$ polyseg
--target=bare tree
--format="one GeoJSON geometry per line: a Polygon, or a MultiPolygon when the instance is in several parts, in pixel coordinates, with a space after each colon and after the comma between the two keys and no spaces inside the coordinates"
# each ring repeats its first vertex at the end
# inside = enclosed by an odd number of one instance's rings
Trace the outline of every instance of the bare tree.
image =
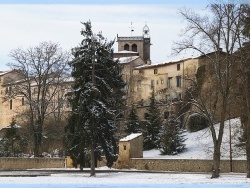
{"type": "Polygon", "coordinates": [[[241,30],[241,24],[242,6],[240,5],[222,3],[224,4],[211,4],[208,6],[211,14],[208,16],[201,16],[191,11],[185,9],[179,12],[188,23],[188,25],[183,35],[184,36],[184,40],[175,43],[174,49],[177,53],[187,49],[192,49],[197,51],[209,60],[204,62],[204,66],[211,66],[211,73],[209,78],[211,84],[210,89],[213,90],[212,94],[209,99],[209,103],[203,98],[204,102],[201,103],[193,99],[193,103],[199,108],[202,113],[205,113],[210,123],[210,128],[214,146],[212,179],[219,177],[220,169],[220,150],[222,141],[224,126],[224,122],[227,117],[228,103],[230,96],[232,80],[234,79],[233,75],[234,53],[239,46],[239,38],[241,30]],[[220,125],[218,135],[213,125],[218,119],[220,125]],[[212,56],[210,52],[214,51],[212,56]],[[217,114],[219,118],[215,118],[217,114]]]}
{"type": "Polygon", "coordinates": [[[249,56],[249,47],[245,47],[244,49],[241,49],[239,53],[241,54],[240,59],[241,57],[240,64],[241,65],[240,68],[241,74],[240,78],[242,82],[241,86],[242,96],[243,100],[241,104],[243,108],[242,107],[243,113],[242,111],[241,119],[243,126],[244,130],[244,134],[246,137],[246,147],[247,167],[247,178],[250,178],[250,135],[249,137],[250,131],[250,100],[249,102],[250,96],[250,85],[249,64],[250,57],[249,56]]]}
{"type": "Polygon", "coordinates": [[[11,69],[16,71],[19,76],[20,80],[12,83],[14,92],[13,95],[20,95],[24,96],[26,106],[29,114],[30,120],[29,124],[33,134],[34,153],[35,157],[39,157],[39,150],[41,146],[42,140],[42,135],[44,122],[46,117],[52,113],[60,109],[60,101],[58,101],[58,97],[61,90],[62,83],[66,81],[63,79],[66,75],[69,58],[70,57],[69,53],[63,52],[59,45],[51,42],[43,42],[36,46],[32,47],[25,50],[19,48],[11,51],[9,55],[13,58],[14,62],[7,64],[11,69]]]}

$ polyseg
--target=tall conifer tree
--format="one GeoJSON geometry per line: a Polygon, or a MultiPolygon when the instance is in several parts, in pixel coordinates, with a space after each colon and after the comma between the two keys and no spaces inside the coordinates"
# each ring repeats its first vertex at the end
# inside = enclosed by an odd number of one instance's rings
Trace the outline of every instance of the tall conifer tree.
{"type": "MultiPolygon", "coordinates": [[[[116,127],[114,119],[116,115],[116,111],[121,108],[124,103],[122,98],[124,94],[122,90],[125,85],[122,79],[121,70],[118,61],[113,61],[113,51],[112,47],[115,41],[108,41],[103,37],[101,32],[96,35],[92,32],[91,22],[89,21],[83,24],[85,28],[81,32],[83,39],[80,45],[72,50],[74,57],[70,64],[73,69],[72,74],[74,81],[73,92],[71,93],[73,117],[74,115],[75,117],[76,124],[69,124],[68,129],[69,134],[79,137],[78,143],[72,146],[75,150],[77,146],[81,145],[91,151],[91,176],[95,175],[96,156],[95,155],[97,148],[101,148],[106,157],[108,167],[111,167],[113,163],[117,158],[116,150],[117,146],[115,137],[116,133],[116,127]]],[[[79,150],[74,152],[82,153],[82,147],[79,147],[79,150]]]]}
{"type": "Polygon", "coordinates": [[[144,136],[144,141],[143,146],[144,150],[148,150],[152,149],[157,148],[159,147],[160,137],[159,135],[161,127],[162,127],[162,119],[159,111],[156,105],[155,95],[153,90],[151,94],[150,100],[150,104],[147,110],[148,110],[148,113],[146,119],[146,125],[143,136],[144,136]]]}
{"type": "Polygon", "coordinates": [[[175,155],[179,153],[180,153],[186,149],[185,146],[186,146],[184,143],[186,139],[184,138],[185,136],[185,131],[180,127],[181,123],[179,120],[172,116],[170,116],[166,121],[163,126],[161,130],[160,137],[160,147],[161,154],[166,155],[175,155]]]}

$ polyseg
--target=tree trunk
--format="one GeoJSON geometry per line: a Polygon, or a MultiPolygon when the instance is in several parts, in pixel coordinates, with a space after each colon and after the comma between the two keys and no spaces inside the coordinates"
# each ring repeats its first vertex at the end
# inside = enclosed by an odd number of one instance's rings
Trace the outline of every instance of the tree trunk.
{"type": "MultiPolygon", "coordinates": [[[[246,138],[246,149],[247,165],[247,178],[250,178],[250,135],[249,137],[250,131],[250,124],[248,120],[245,126],[246,134],[247,135],[246,138]]],[[[249,119],[249,117],[247,118],[249,119]]]]}
{"type": "Polygon", "coordinates": [[[94,139],[92,137],[91,146],[91,165],[90,176],[95,176],[95,151],[94,153],[95,149],[94,139]]]}
{"type": "Polygon", "coordinates": [[[42,135],[42,130],[41,125],[37,124],[36,126],[35,124],[34,139],[34,157],[39,157],[39,150],[41,145],[42,135]]]}
{"type": "Polygon", "coordinates": [[[220,148],[217,143],[216,145],[215,143],[214,147],[213,162],[213,166],[212,177],[210,178],[218,178],[220,173],[220,148]]]}

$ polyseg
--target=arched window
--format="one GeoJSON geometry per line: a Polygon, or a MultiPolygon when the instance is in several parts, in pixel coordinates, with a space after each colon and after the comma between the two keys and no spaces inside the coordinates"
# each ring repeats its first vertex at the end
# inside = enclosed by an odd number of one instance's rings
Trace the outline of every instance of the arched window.
{"type": "Polygon", "coordinates": [[[130,51],[129,50],[129,45],[127,44],[124,45],[124,50],[130,51]]]}
{"type": "Polygon", "coordinates": [[[132,51],[137,52],[137,46],[138,45],[134,44],[132,46],[132,51]]]}

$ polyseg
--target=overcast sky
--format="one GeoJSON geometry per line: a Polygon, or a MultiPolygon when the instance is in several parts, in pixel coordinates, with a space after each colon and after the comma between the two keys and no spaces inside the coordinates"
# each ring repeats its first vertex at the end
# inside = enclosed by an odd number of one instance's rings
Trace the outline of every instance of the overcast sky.
{"type": "MultiPolygon", "coordinates": [[[[91,20],[94,33],[102,31],[103,35],[110,40],[116,39],[117,34],[120,36],[131,36],[130,27],[132,21],[134,29],[133,36],[142,35],[142,29],[146,22],[149,27],[152,46],[151,47],[151,59],[153,63],[164,61],[170,58],[171,51],[171,47],[174,41],[178,39],[178,35],[185,27],[185,23],[177,11],[184,7],[191,8],[198,11],[204,11],[208,0],[145,0],[141,1],[137,0],[49,0],[0,0],[0,70],[8,70],[6,63],[12,61],[9,55],[10,51],[19,47],[25,49],[31,46],[37,45],[39,42],[48,41],[59,43],[64,50],[69,50],[78,45],[81,41],[80,31],[83,26],[80,22],[91,20]]],[[[117,51],[117,43],[115,43],[114,50],[117,51]]]]}

